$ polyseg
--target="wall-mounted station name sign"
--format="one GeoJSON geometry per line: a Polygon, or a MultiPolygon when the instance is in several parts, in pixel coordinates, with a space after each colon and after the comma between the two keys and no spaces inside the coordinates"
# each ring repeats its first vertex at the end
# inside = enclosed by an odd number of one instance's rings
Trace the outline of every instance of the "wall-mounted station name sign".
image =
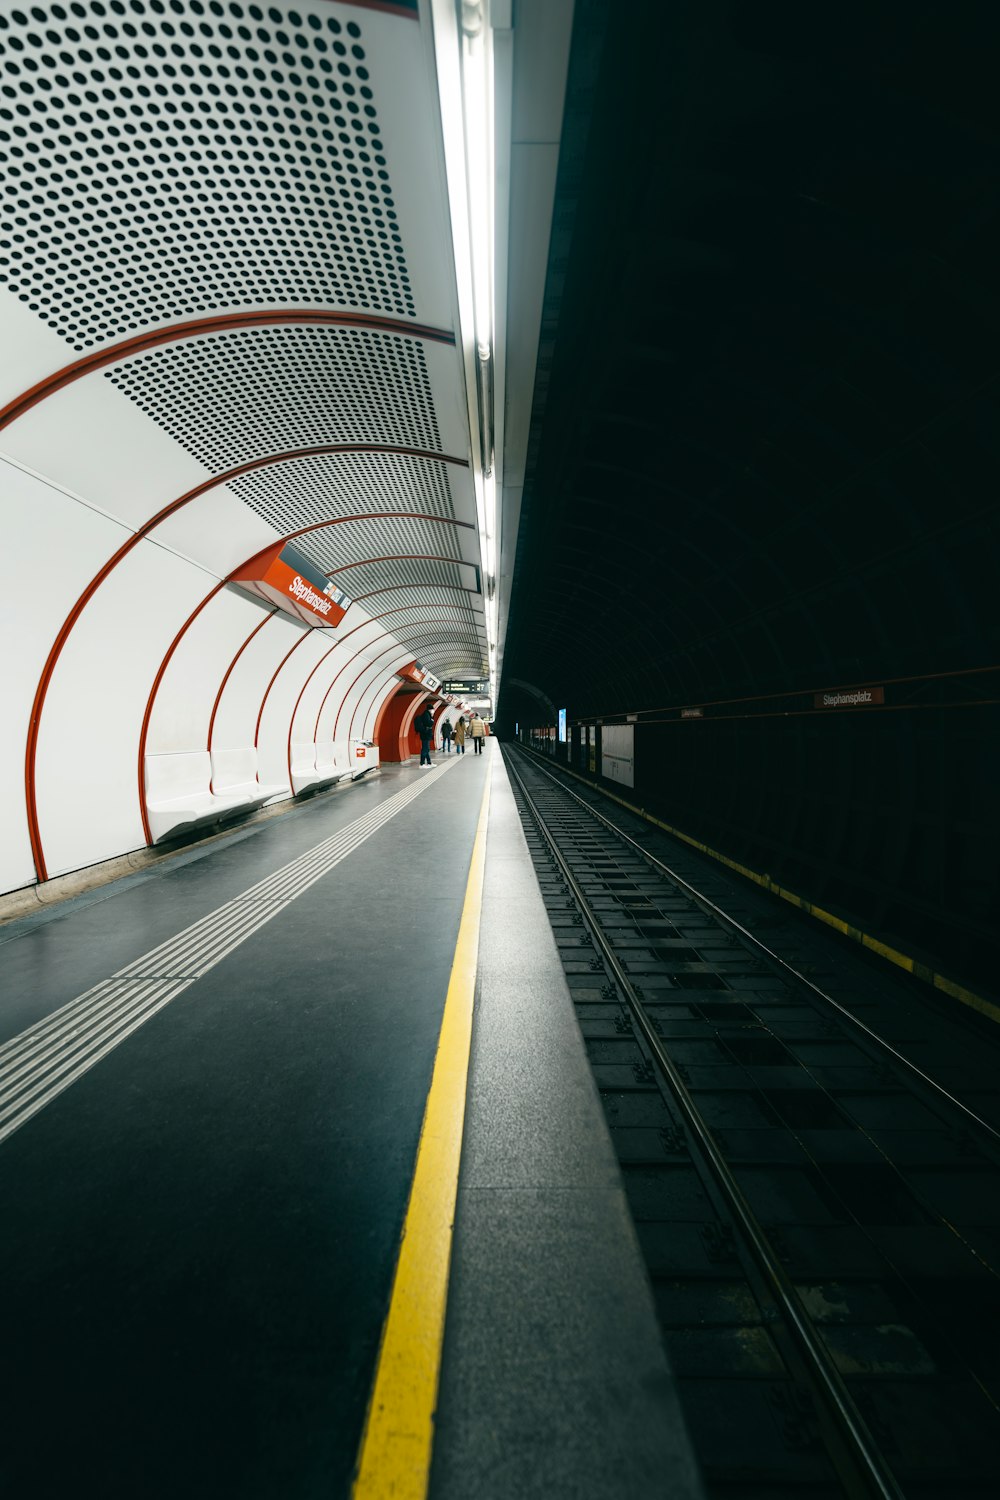
{"type": "Polygon", "coordinates": [[[435,692],[441,687],[441,681],[434,676],[417,662],[413,662],[399,669],[397,675],[435,692]]]}
{"type": "Polygon", "coordinates": [[[885,704],[884,686],[875,686],[867,688],[850,688],[814,694],[814,708],[826,708],[863,707],[885,704]]]}
{"type": "Polygon", "coordinates": [[[232,576],[240,587],[275,604],[284,611],[313,626],[335,627],[343,618],[351,603],[350,597],[327,579],[318,567],[289,545],[279,543],[232,576]]]}

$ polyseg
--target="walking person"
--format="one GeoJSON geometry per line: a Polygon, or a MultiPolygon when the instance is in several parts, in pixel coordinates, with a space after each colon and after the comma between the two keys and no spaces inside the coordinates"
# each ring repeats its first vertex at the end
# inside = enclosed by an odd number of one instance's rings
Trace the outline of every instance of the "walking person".
{"type": "Polygon", "coordinates": [[[432,764],[430,752],[431,739],[433,731],[433,717],[427,707],[415,718],[414,725],[420,737],[421,746],[420,767],[430,767],[432,764]]]}
{"type": "Polygon", "coordinates": [[[473,713],[471,720],[470,731],[473,740],[474,750],[477,755],[482,753],[486,729],[484,721],[477,713],[473,713]]]}
{"type": "Polygon", "coordinates": [[[456,753],[464,755],[466,732],[466,722],[463,714],[459,719],[455,727],[453,736],[456,747],[456,753]]]}
{"type": "Polygon", "coordinates": [[[451,745],[453,733],[453,727],[450,720],[447,717],[441,727],[441,732],[442,740],[446,754],[451,753],[451,745]]]}

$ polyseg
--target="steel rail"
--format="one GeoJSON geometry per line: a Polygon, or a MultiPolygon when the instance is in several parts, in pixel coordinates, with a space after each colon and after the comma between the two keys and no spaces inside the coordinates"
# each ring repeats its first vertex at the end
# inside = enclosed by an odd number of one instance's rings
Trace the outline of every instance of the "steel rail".
{"type": "MultiPolygon", "coordinates": [[[[505,755],[505,761],[574,899],[589,922],[594,939],[637,1023],[711,1174],[767,1286],[784,1315],[790,1333],[812,1379],[821,1410],[829,1417],[843,1451],[835,1445],[830,1457],[853,1497],[862,1493],[885,1500],[906,1500],[794,1287],[784,1271],[779,1258],[730,1169],[615,952],[605,936],[600,919],[557,844],[512,758],[505,755]],[[859,1479],[865,1487],[861,1492],[855,1486],[859,1479]],[[843,1473],[846,1457],[849,1473],[843,1473]]],[[[539,767],[535,768],[590,813],[587,804],[539,767]]]]}
{"type": "Polygon", "coordinates": [[[644,859],[682,889],[703,908],[736,933],[777,969],[808,990],[892,1059],[900,1067],[940,1099],[964,1116],[967,1122],[1000,1146],[1000,1132],[942,1086],[850,1011],[765,944],[759,938],[649,851],[545,768],[532,762],[537,770],[623,841],[629,845],[644,859]]]}

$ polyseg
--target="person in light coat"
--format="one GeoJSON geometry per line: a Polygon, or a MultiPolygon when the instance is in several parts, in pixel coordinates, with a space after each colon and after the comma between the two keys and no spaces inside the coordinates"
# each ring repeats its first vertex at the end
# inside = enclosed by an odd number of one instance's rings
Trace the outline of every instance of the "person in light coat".
{"type": "Polygon", "coordinates": [[[486,726],[484,721],[477,713],[473,713],[471,718],[470,731],[473,740],[474,750],[477,755],[482,753],[484,740],[486,732],[486,726]]]}
{"type": "Polygon", "coordinates": [[[467,731],[466,721],[464,715],[459,718],[454,730],[453,737],[456,748],[458,754],[464,755],[465,742],[467,731]]]}

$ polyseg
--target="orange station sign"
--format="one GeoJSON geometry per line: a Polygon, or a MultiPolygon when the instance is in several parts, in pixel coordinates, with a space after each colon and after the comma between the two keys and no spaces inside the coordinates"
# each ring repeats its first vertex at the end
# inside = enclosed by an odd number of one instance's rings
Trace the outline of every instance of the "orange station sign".
{"type": "Polygon", "coordinates": [[[233,580],[246,590],[279,606],[283,611],[313,626],[336,627],[344,617],[351,603],[350,597],[327,579],[317,566],[292,547],[278,543],[233,576],[233,580]]]}
{"type": "MultiPolygon", "coordinates": [[[[414,682],[432,691],[439,689],[441,685],[440,680],[433,676],[427,669],[422,667],[417,661],[413,662],[397,670],[397,675],[414,682]]],[[[447,701],[454,702],[449,697],[447,701]]]]}

